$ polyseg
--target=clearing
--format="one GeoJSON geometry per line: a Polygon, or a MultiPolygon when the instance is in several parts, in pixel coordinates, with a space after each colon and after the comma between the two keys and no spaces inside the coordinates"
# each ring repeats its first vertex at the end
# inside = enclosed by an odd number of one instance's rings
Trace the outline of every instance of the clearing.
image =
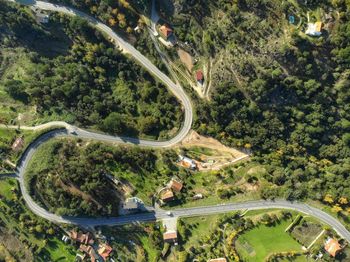
{"type": "Polygon", "coordinates": [[[289,234],[285,232],[285,228],[290,224],[290,221],[282,221],[275,226],[268,227],[270,226],[261,225],[245,233],[238,238],[236,242],[236,247],[239,254],[246,260],[243,261],[263,261],[269,254],[273,253],[286,252],[291,251],[298,252],[302,251],[301,245],[294,240],[289,234]]]}
{"type": "Polygon", "coordinates": [[[191,130],[187,136],[180,144],[181,148],[188,149],[193,154],[191,155],[197,154],[196,160],[198,160],[201,162],[199,166],[199,171],[210,170],[218,170],[224,167],[235,163],[241,160],[248,159],[250,155],[249,151],[245,152],[232,148],[230,148],[224,145],[217,140],[213,138],[200,135],[196,131],[191,130]],[[199,150],[203,147],[204,149],[199,150]]]}
{"type": "Polygon", "coordinates": [[[191,55],[185,51],[181,49],[178,49],[177,52],[179,56],[182,63],[184,63],[189,72],[193,72],[192,71],[194,65],[193,64],[193,59],[191,55]]]}

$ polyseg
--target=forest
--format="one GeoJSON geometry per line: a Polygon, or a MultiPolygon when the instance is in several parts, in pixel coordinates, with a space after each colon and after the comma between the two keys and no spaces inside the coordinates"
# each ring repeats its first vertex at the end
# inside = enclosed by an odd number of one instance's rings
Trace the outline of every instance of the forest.
{"type": "Polygon", "coordinates": [[[276,185],[263,191],[262,197],[267,198],[308,199],[321,200],[339,210],[347,209],[349,205],[340,203],[345,198],[347,203],[350,198],[350,116],[349,112],[350,84],[350,1],[294,1],[254,1],[246,0],[224,1],[160,1],[161,14],[173,25],[175,34],[183,42],[188,42],[205,58],[214,63],[211,75],[212,87],[210,101],[199,103],[196,109],[198,119],[194,126],[200,133],[215,137],[230,146],[253,149],[255,160],[268,166],[269,171],[265,178],[276,185]],[[310,22],[323,21],[322,37],[317,38],[308,36],[304,34],[307,18],[310,22]],[[290,15],[294,16],[298,25],[290,25],[288,21],[290,15]],[[330,196],[329,202],[324,200],[330,196]]]}
{"type": "MultiPolygon", "coordinates": [[[[56,14],[51,15],[49,24],[45,26],[35,23],[33,16],[25,8],[19,8],[2,3],[0,9],[1,32],[0,36],[1,50],[0,61],[1,65],[0,76],[0,87],[18,104],[24,105],[24,110],[35,106],[35,111],[39,118],[48,120],[59,119],[85,127],[93,127],[112,134],[126,134],[130,136],[148,135],[154,138],[165,138],[169,136],[168,131],[172,130],[172,134],[176,131],[180,124],[182,116],[177,100],[170,94],[168,90],[140,66],[120,53],[102,34],[88,25],[86,21],[76,17],[70,18],[56,14]],[[11,71],[17,62],[19,68],[17,73],[11,71]],[[24,55],[27,63],[22,67],[21,60],[24,55]]],[[[15,120],[6,118],[1,120],[6,123],[15,120]]],[[[16,106],[9,105],[5,110],[10,110],[16,106]]],[[[8,105],[8,100],[4,96],[4,105],[8,105]]]]}

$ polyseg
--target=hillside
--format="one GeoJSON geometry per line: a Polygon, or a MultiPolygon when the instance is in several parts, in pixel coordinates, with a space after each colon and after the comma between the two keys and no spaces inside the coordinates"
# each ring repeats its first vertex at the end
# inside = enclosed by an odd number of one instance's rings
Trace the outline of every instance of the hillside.
{"type": "Polygon", "coordinates": [[[197,109],[198,119],[195,126],[200,133],[216,137],[230,146],[252,148],[257,160],[269,166],[267,179],[276,185],[261,195],[268,198],[281,197],[292,199],[302,199],[309,198],[321,200],[328,194],[332,196],[332,202],[327,204],[335,205],[341,197],[350,198],[348,173],[350,160],[349,98],[350,50],[349,33],[350,23],[349,19],[350,5],[348,1],[302,1],[253,1],[246,0],[229,1],[158,1],[162,19],[174,27],[174,33],[180,42],[187,42],[196,52],[195,58],[199,60],[197,67],[210,68],[207,81],[211,81],[210,100],[201,102],[197,109]],[[313,37],[305,34],[309,22],[313,23],[319,21],[323,24],[321,37],[313,37]]]}
{"type": "Polygon", "coordinates": [[[182,114],[177,101],[168,91],[165,86],[158,82],[137,64],[123,55],[99,32],[88,25],[86,21],[76,18],[72,18],[52,13],[49,24],[41,24],[36,22],[33,12],[28,8],[10,5],[2,1],[0,7],[0,19],[1,23],[0,38],[0,106],[2,122],[10,124],[32,125],[54,120],[62,120],[85,127],[97,129],[113,134],[124,134],[136,136],[148,136],[154,138],[165,138],[174,134],[180,125],[182,114]]]}

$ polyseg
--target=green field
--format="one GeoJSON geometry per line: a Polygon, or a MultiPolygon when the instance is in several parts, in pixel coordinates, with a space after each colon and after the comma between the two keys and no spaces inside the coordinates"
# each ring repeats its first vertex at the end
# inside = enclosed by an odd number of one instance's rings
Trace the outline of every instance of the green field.
{"type": "Polygon", "coordinates": [[[290,223],[290,221],[281,221],[281,223],[273,227],[270,227],[262,225],[247,232],[242,235],[237,239],[236,243],[236,247],[239,254],[246,261],[263,261],[270,254],[276,252],[284,252],[293,251],[298,252],[302,251],[301,249],[301,245],[296,242],[289,234],[285,233],[285,229],[290,223]]]}

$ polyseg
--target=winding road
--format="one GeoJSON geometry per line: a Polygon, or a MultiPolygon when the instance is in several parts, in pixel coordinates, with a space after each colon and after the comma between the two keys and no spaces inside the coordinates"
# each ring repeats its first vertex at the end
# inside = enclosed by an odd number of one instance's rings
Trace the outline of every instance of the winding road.
{"type": "MultiPolygon", "coordinates": [[[[94,18],[75,9],[61,5],[56,5],[40,1],[33,1],[28,4],[44,10],[55,11],[65,13],[71,15],[77,15],[87,20],[110,37],[125,52],[130,54],[141,64],[164,83],[169,89],[181,102],[184,108],[185,118],[182,128],[176,136],[168,141],[156,141],[142,140],[135,138],[122,137],[106,135],[92,132],[81,129],[63,122],[52,122],[35,127],[22,127],[20,128],[34,130],[60,126],[63,128],[50,131],[41,135],[28,146],[18,162],[17,171],[16,171],[23,197],[30,210],[37,215],[53,222],[75,224],[83,226],[114,225],[119,225],[159,220],[170,218],[165,210],[157,209],[151,209],[150,212],[124,216],[108,218],[79,217],[59,216],[48,211],[33,201],[25,185],[24,177],[25,171],[37,148],[49,140],[56,137],[76,137],[110,142],[129,143],[143,146],[164,148],[172,146],[182,140],[190,130],[192,122],[192,108],[190,100],[180,86],[174,83],[145,57],[132,46],[120,37],[110,28],[94,18]]],[[[243,210],[264,209],[270,208],[289,209],[295,210],[315,217],[332,227],[337,233],[350,243],[350,233],[337,219],[326,213],[320,210],[303,203],[293,203],[285,200],[269,201],[259,200],[261,201],[255,201],[189,208],[178,209],[172,210],[172,217],[176,218],[180,217],[199,216],[243,210]]],[[[6,126],[9,128],[17,128],[17,126],[6,126]]]]}

